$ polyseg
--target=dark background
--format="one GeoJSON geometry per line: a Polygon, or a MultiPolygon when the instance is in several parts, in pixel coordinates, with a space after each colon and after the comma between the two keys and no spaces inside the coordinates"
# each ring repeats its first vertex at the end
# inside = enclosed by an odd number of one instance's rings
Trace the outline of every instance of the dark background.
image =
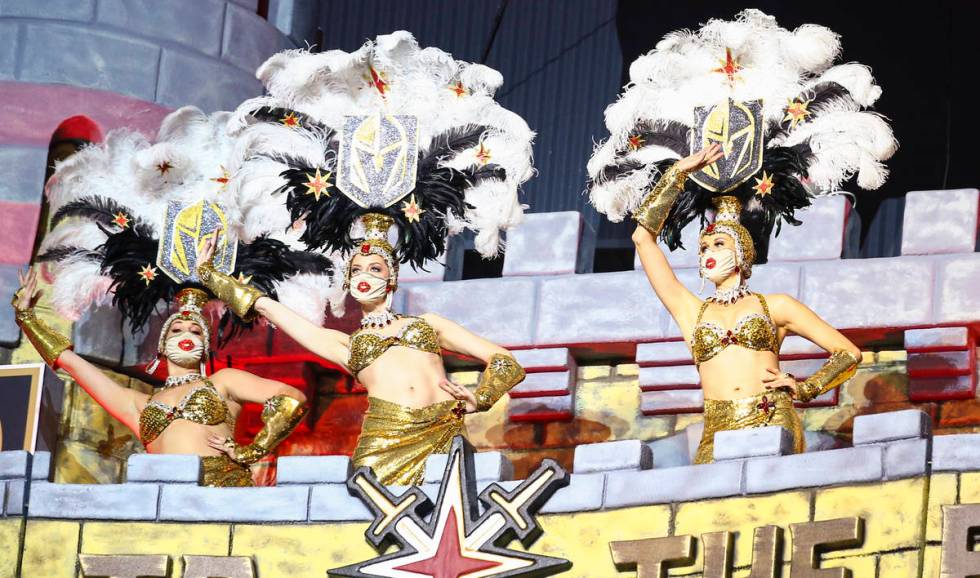
{"type": "MultiPolygon", "coordinates": [[[[526,185],[523,201],[535,212],[574,210],[582,212],[585,227],[580,269],[602,271],[633,268],[628,224],[609,224],[589,206],[585,194],[585,166],[595,143],[607,137],[601,115],[626,83],[628,65],[672,30],[695,27],[711,18],[730,19],[743,8],[753,7],[775,16],[781,26],[791,29],[805,23],[824,24],[842,36],[842,61],[856,61],[870,66],[884,93],[875,108],[890,119],[901,147],[888,163],[892,177],[879,191],[861,192],[854,186],[842,187],[858,194],[862,241],[859,251],[844,257],[893,256],[899,253],[905,192],[914,190],[973,187],[980,185],[980,163],[970,157],[980,124],[975,78],[980,68],[980,1],[952,0],[913,3],[848,1],[796,2],[762,0],[748,4],[714,1],[609,0],[373,0],[332,0],[321,3],[319,45],[355,51],[366,39],[398,29],[413,31],[420,44],[436,46],[463,60],[483,62],[501,71],[506,81],[496,97],[505,106],[523,116],[537,133],[534,164],[540,173],[526,185]]],[[[500,263],[485,263],[467,251],[464,240],[448,256],[449,278],[499,275],[500,263]]]]}

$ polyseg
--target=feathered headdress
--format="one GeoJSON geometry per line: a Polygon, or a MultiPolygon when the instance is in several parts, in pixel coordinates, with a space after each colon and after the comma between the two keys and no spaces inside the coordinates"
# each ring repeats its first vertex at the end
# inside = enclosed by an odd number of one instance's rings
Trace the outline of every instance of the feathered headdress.
{"type": "MultiPolygon", "coordinates": [[[[170,303],[182,288],[196,287],[196,252],[221,228],[215,265],[273,296],[287,291],[292,305],[315,321],[321,321],[332,280],[333,263],[324,255],[306,251],[296,232],[288,231],[280,201],[270,195],[245,197],[233,193],[229,183],[236,168],[234,143],[226,129],[229,113],[206,115],[191,106],[171,113],[163,122],[154,144],[135,132],[122,130],[110,133],[104,145],[87,147],[59,165],[46,190],[52,213],[51,230],[43,242],[38,260],[47,263],[53,277],[52,303],[64,316],[75,320],[94,302],[110,298],[135,330],[143,327],[161,300],[170,303]],[[319,279],[320,291],[310,291],[308,278],[319,279]]],[[[226,311],[219,323],[220,342],[248,325],[226,311]]]]}
{"type": "Polygon", "coordinates": [[[397,228],[396,259],[420,267],[444,253],[447,236],[468,227],[476,232],[476,248],[485,256],[494,256],[500,248],[499,231],[521,222],[523,209],[517,198],[518,186],[530,177],[532,133],[522,118],[495,103],[492,95],[502,82],[501,74],[485,66],[461,62],[437,48],[420,48],[410,34],[403,31],[378,37],[351,54],[338,50],[315,54],[298,49],[272,56],[257,72],[269,94],[246,102],[236,112],[231,126],[240,133],[243,177],[239,183],[245,197],[274,191],[283,197],[294,227],[303,230],[300,239],[310,248],[349,253],[360,245],[351,228],[368,213],[387,216],[397,228]]]}
{"type": "Polygon", "coordinates": [[[882,186],[888,175],[883,163],[898,147],[886,120],[866,110],[882,94],[866,66],[855,63],[833,65],[840,52],[839,35],[820,25],[804,25],[791,32],[778,26],[774,18],[753,9],[742,11],[734,21],[712,20],[697,31],[682,30],[667,35],[654,50],[631,63],[631,81],[617,102],[607,108],[605,118],[611,137],[597,148],[588,165],[590,201],[614,222],[636,208],[659,175],[675,161],[715,141],[723,144],[726,158],[689,177],[662,231],[662,238],[672,250],[680,246],[680,230],[697,216],[704,222],[714,196],[731,195],[742,203],[741,222],[752,233],[758,259],[765,260],[770,232],[782,221],[799,224],[794,211],[809,205],[811,197],[835,192],[840,184],[856,174],[859,187],[871,190],[882,186]]]}

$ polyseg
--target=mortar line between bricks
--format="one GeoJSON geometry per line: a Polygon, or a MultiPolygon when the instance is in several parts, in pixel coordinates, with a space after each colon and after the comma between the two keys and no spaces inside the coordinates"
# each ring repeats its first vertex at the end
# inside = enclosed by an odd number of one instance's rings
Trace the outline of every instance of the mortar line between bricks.
{"type": "Polygon", "coordinates": [[[160,521],[162,503],[163,485],[158,483],[157,488],[158,488],[156,502],[155,520],[160,521]]]}
{"type": "Polygon", "coordinates": [[[312,497],[313,485],[311,484],[308,489],[307,496],[306,518],[305,519],[306,522],[310,522],[311,511],[312,505],[312,497]]]}
{"type": "Polygon", "coordinates": [[[82,549],[84,522],[80,522],[78,528],[78,537],[77,541],[75,567],[75,576],[80,576],[82,572],[80,561],[80,557],[82,549]]]}
{"type": "MultiPolygon", "coordinates": [[[[538,347],[538,332],[540,313],[540,306],[543,281],[537,278],[532,278],[533,287],[532,296],[532,303],[530,324],[531,330],[530,340],[533,347],[538,347]]],[[[573,382],[570,386],[574,388],[577,384],[577,371],[573,378],[573,382]]],[[[574,404],[573,402],[572,412],[574,416],[574,404]]]]}
{"type": "Polygon", "coordinates": [[[225,56],[225,37],[228,31],[227,30],[228,13],[230,9],[231,2],[226,2],[222,11],[222,16],[220,26],[220,32],[218,50],[218,58],[223,61],[225,56]]]}
{"type": "Polygon", "coordinates": [[[234,532],[236,525],[235,523],[229,523],[229,535],[228,550],[227,554],[229,557],[233,555],[233,548],[234,536],[235,532],[234,532]]]}

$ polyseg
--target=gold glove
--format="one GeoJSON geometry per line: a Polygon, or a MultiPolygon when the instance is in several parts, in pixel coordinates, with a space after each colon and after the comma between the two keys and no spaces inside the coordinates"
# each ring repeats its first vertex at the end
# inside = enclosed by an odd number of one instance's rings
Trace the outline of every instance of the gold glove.
{"type": "Polygon", "coordinates": [[[808,402],[822,394],[842,384],[854,375],[860,359],[855,357],[850,351],[841,350],[833,353],[825,364],[815,373],[797,386],[797,400],[804,402],[808,402]]]}
{"type": "Polygon", "coordinates": [[[687,173],[672,165],[659,179],[653,189],[648,192],[639,206],[634,212],[634,219],[651,233],[654,238],[658,237],[670,212],[673,207],[680,192],[684,187],[687,177],[687,173]]]}
{"type": "Polygon", "coordinates": [[[477,411],[487,411],[508,391],[523,380],[525,376],[525,371],[514,358],[508,355],[498,353],[493,355],[482,375],[480,383],[475,392],[477,403],[477,411]]]}
{"type": "Polygon", "coordinates": [[[264,426],[255,437],[252,443],[245,446],[239,446],[232,443],[234,447],[231,457],[235,461],[245,465],[254,463],[267,455],[294,430],[307,411],[306,407],[299,401],[294,398],[284,395],[278,395],[267,399],[261,416],[264,426]]]}
{"type": "Polygon", "coordinates": [[[255,301],[266,295],[261,291],[248,285],[231,276],[216,270],[210,262],[199,264],[197,271],[203,285],[222,301],[237,315],[245,321],[253,321],[258,317],[258,313],[254,310],[255,301]]]}
{"type": "Polygon", "coordinates": [[[61,353],[73,346],[69,338],[59,333],[42,320],[37,318],[33,308],[20,309],[16,306],[17,294],[15,294],[13,304],[15,311],[15,319],[17,324],[34,347],[49,366],[56,368],[57,360],[61,353]]]}

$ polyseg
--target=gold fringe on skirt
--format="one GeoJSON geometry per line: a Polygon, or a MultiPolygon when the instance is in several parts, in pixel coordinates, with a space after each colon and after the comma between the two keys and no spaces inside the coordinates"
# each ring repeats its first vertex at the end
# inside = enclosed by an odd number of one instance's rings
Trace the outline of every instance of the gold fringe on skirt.
{"type": "Polygon", "coordinates": [[[227,455],[223,454],[218,456],[206,456],[202,458],[203,486],[222,487],[249,487],[254,485],[250,468],[234,461],[227,455]]]}
{"type": "Polygon", "coordinates": [[[786,391],[778,390],[758,394],[750,397],[733,400],[719,400],[705,399],[704,404],[704,431],[693,462],[698,464],[713,462],[714,436],[717,431],[745,429],[775,425],[784,427],[794,436],[794,453],[801,453],[806,448],[801,420],[794,407],[792,397],[786,391]]]}
{"type": "Polygon", "coordinates": [[[370,466],[380,482],[386,485],[420,485],[423,480],[426,458],[432,453],[447,453],[454,437],[461,434],[466,435],[463,417],[452,413],[458,402],[454,400],[443,401],[421,408],[412,408],[369,396],[369,404],[352,460],[354,467],[370,466]]]}

